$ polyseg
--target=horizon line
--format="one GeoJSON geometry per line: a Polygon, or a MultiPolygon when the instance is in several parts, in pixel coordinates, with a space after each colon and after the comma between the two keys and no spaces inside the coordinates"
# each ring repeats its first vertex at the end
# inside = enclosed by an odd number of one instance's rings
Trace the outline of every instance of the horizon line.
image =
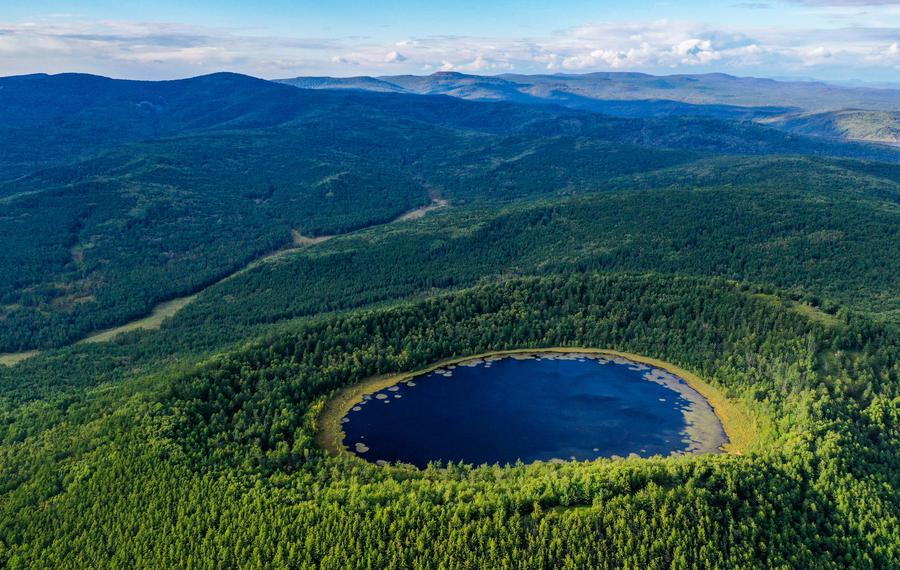
{"type": "Polygon", "coordinates": [[[746,79],[767,80],[779,83],[816,83],[843,88],[860,88],[894,90],[900,90],[900,82],[883,81],[847,80],[843,81],[809,77],[804,77],[749,75],[737,75],[732,73],[713,71],[697,73],[685,73],[657,74],[640,71],[619,70],[615,71],[606,71],[602,70],[579,73],[564,72],[544,73],[521,73],[509,72],[476,74],[450,70],[441,70],[430,73],[417,74],[371,75],[364,74],[348,75],[298,75],[282,77],[266,77],[224,69],[219,71],[166,79],[155,79],[128,77],[120,77],[80,71],[66,71],[53,73],[40,71],[0,76],[1,79],[36,76],[52,77],[70,75],[77,75],[95,77],[118,81],[131,81],[154,82],[180,81],[217,75],[235,75],[273,82],[304,78],[317,79],[333,79],[340,80],[364,78],[377,79],[400,77],[418,77],[422,78],[439,76],[484,77],[500,78],[513,76],[518,77],[585,77],[594,75],[631,76],[638,76],[664,78],[675,77],[699,77],[720,76],[736,79],[746,79]]]}

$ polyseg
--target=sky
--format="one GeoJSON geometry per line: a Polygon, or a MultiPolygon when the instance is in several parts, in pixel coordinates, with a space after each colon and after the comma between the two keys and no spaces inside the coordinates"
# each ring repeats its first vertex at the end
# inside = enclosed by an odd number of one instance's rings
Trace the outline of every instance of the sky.
{"type": "Polygon", "coordinates": [[[636,71],[658,74],[721,72],[745,76],[825,80],[838,82],[900,85],[900,0],[612,1],[588,0],[442,0],[255,0],[0,0],[0,76],[33,73],[85,72],[130,79],[170,79],[228,70],[268,78],[320,75],[341,76],[419,74],[449,71],[490,75],[504,73],[583,73],[595,71],[636,71]]]}

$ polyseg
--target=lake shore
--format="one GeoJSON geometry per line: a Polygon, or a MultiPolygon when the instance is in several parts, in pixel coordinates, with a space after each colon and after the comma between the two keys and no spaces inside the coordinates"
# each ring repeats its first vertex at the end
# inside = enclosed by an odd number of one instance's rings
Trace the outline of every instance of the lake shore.
{"type": "Polygon", "coordinates": [[[513,357],[517,355],[538,355],[542,353],[607,356],[612,359],[618,358],[645,365],[681,379],[684,383],[674,382],[663,374],[647,380],[663,384],[684,396],[691,402],[691,407],[701,409],[704,405],[709,407],[715,420],[711,424],[703,414],[686,413],[687,427],[686,431],[693,443],[686,454],[694,454],[714,452],[720,447],[723,452],[739,455],[743,454],[754,446],[758,437],[756,425],[749,416],[719,390],[692,373],[670,363],[636,354],[609,349],[570,347],[550,347],[506,350],[444,359],[422,369],[404,373],[375,376],[341,390],[336,396],[327,401],[316,419],[316,443],[333,455],[345,455],[363,460],[345,447],[342,419],[349,413],[350,409],[366,395],[445,367],[479,359],[513,357]],[[725,433],[724,443],[714,439],[717,430],[725,433]]]}

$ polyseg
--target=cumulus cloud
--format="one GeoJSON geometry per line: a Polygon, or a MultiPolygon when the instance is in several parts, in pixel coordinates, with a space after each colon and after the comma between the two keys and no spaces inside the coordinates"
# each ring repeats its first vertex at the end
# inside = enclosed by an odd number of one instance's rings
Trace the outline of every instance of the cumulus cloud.
{"type": "Polygon", "coordinates": [[[387,63],[398,63],[406,61],[407,57],[395,50],[387,53],[384,57],[384,61],[387,63]]]}
{"type": "Polygon", "coordinates": [[[662,20],[649,22],[596,22],[534,37],[502,38],[446,35],[398,38],[380,42],[367,37],[307,38],[268,36],[237,29],[205,28],[175,23],[87,21],[74,18],[50,18],[26,23],[0,23],[0,74],[35,72],[84,71],[124,77],[156,78],[193,75],[225,69],[267,77],[283,77],[295,75],[420,73],[441,70],[489,74],[507,72],[571,72],[605,70],[630,70],[650,72],[689,72],[722,71],[750,75],[822,75],[845,79],[864,72],[874,78],[900,69],[900,29],[880,23],[881,27],[847,26],[826,29],[715,27],[696,22],[662,20]]]}
{"type": "Polygon", "coordinates": [[[460,62],[442,61],[438,69],[442,71],[475,72],[489,72],[508,71],[513,69],[513,65],[507,61],[498,60],[478,55],[474,59],[460,62]]]}
{"type": "Polygon", "coordinates": [[[330,61],[325,52],[342,46],[341,41],[330,38],[303,38],[248,35],[240,30],[201,27],[177,23],[81,20],[72,17],[49,16],[44,20],[0,24],[0,74],[45,72],[81,71],[126,77],[165,78],[227,69],[259,74],[276,73],[278,69],[309,65],[330,61]]]}

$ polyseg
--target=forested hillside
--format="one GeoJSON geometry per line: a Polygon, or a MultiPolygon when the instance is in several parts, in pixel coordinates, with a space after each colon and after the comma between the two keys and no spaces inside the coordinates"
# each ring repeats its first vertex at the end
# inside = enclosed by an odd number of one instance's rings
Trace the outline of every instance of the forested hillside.
{"type": "Polygon", "coordinates": [[[856,140],[865,140],[896,144],[900,142],[900,111],[875,111],[852,109],[845,110],[805,114],[789,115],[775,120],[773,124],[799,134],[856,140]]]}
{"type": "MultiPolygon", "coordinates": [[[[802,136],[745,121],[743,103],[782,113],[760,97],[757,83],[709,77],[704,80],[736,101],[686,100],[661,113],[636,103],[620,117],[515,98],[491,103],[425,93],[426,83],[355,79],[341,89],[306,90],[231,73],[170,82],[131,82],[81,75],[0,77],[0,352],[42,349],[5,360],[0,373],[0,566],[12,568],[230,567],[329,568],[894,568],[900,565],[900,166],[896,149],[802,136]],[[735,415],[729,421],[747,443],[742,453],[504,465],[379,466],[348,455],[331,456],[316,443],[322,409],[341,390],[377,375],[419,370],[443,359],[510,348],[601,347],[664,360],[699,376],[735,415]],[[134,330],[99,342],[79,343],[89,333],[146,315],[158,302],[189,295],[158,330],[134,330]]],[[[685,75],[668,87],[686,97],[697,90],[685,75]]],[[[619,78],[651,89],[646,76],[619,78]]],[[[491,83],[496,89],[520,79],[506,76],[491,83]]],[[[328,87],[326,78],[307,78],[310,87],[328,87]]],[[[530,96],[553,87],[547,75],[530,96]]]]}
{"type": "Polygon", "coordinates": [[[64,422],[51,425],[28,414],[33,405],[7,411],[3,443],[2,557],[7,566],[89,564],[93,561],[156,566],[184,564],[374,567],[501,565],[589,567],[890,567],[898,562],[896,494],[900,419],[897,336],[853,318],[834,327],[820,324],[721,282],[663,277],[579,277],[512,281],[422,303],[309,324],[212,360],[188,374],[167,374],[70,397],[64,422]],[[441,357],[499,348],[548,345],[605,346],[657,355],[699,372],[743,402],[764,429],[758,450],[747,456],[715,456],[503,467],[381,468],[350,459],[330,458],[312,444],[316,414],[326,396],[335,388],[376,373],[412,369],[441,357]]]}
{"type": "MultiPolygon", "coordinates": [[[[238,326],[267,322],[452,287],[516,275],[598,270],[657,271],[719,276],[787,291],[834,314],[843,305],[896,323],[900,317],[900,268],[896,262],[900,212],[900,185],[859,171],[843,169],[834,164],[807,160],[765,158],[706,162],[662,171],[656,176],[643,175],[610,180],[596,186],[602,191],[579,197],[592,186],[557,185],[562,192],[575,195],[491,209],[458,207],[416,224],[385,228],[336,239],[315,248],[254,269],[208,290],[175,318],[172,327],[188,322],[238,326]],[[220,299],[227,299],[227,311],[222,315],[220,299]]],[[[490,177],[482,183],[491,187],[527,189],[539,181],[505,166],[477,177],[490,177]]],[[[460,186],[467,187],[467,178],[459,178],[460,186]]]]}
{"type": "Polygon", "coordinates": [[[36,162],[8,164],[8,176],[57,162],[60,157],[94,156],[67,165],[47,167],[0,185],[0,241],[7,244],[0,255],[0,314],[9,325],[0,332],[0,352],[66,345],[96,331],[147,315],[157,303],[196,292],[302,236],[341,234],[392,220],[439,197],[456,204],[519,199],[562,192],[582,193],[603,189],[611,178],[660,170],[701,159],[708,154],[829,154],[896,159],[893,150],[804,139],[748,123],[701,118],[625,119],[555,107],[501,103],[483,104],[445,97],[303,90],[239,75],[221,74],[174,82],[135,82],[76,75],[19,77],[0,80],[0,137],[5,137],[4,161],[26,152],[36,162]],[[98,133],[98,116],[108,125],[98,133]]]}
{"type": "Polygon", "coordinates": [[[813,111],[846,108],[859,108],[879,110],[897,110],[897,89],[842,86],[813,81],[787,81],[750,77],[739,77],[722,73],[659,75],[630,72],[601,72],[578,74],[506,74],[491,76],[441,71],[425,76],[411,75],[339,78],[331,77],[300,77],[280,82],[306,88],[348,89],[425,94],[446,94],[474,100],[511,100],[562,104],[603,110],[603,105],[629,102],[635,105],[661,103],[680,115],[715,114],[723,118],[736,118],[802,110],[813,111]]]}

